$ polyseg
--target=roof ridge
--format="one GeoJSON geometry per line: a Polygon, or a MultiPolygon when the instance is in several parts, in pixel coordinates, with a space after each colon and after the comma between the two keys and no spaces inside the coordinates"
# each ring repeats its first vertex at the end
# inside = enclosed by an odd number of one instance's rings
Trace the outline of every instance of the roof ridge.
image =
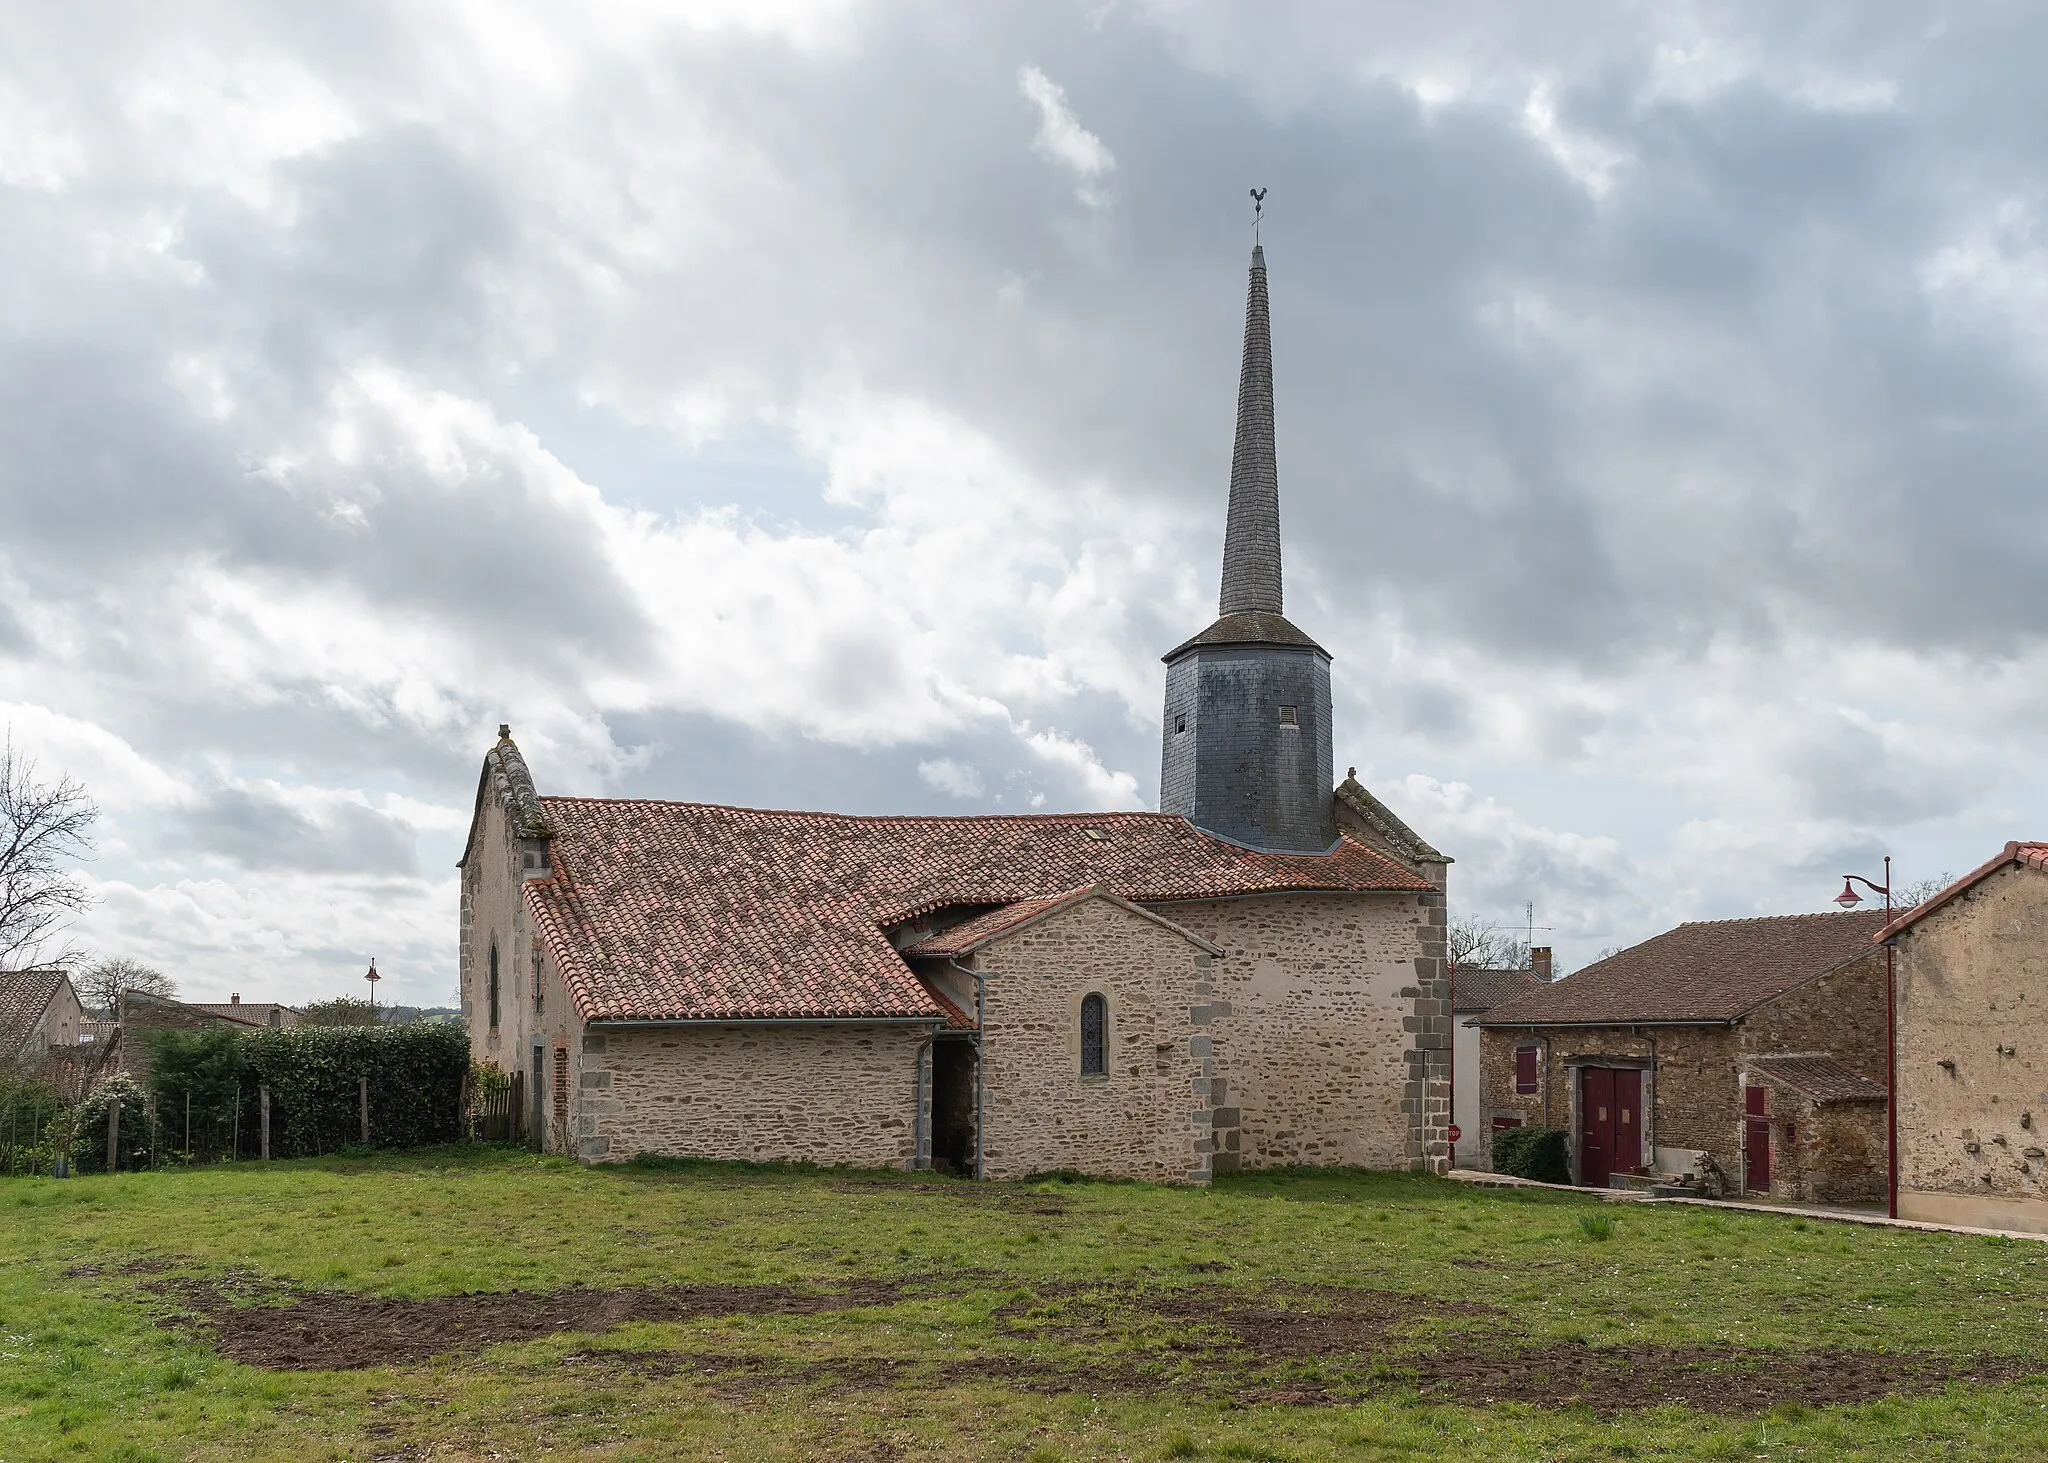
{"type": "Polygon", "coordinates": [[[1853,910],[1795,912],[1787,914],[1734,917],[1712,920],[1692,920],[1680,922],[1673,930],[1718,925],[1751,924],[1811,919],[1867,918],[1874,914],[1882,916],[1883,910],[1853,910]]]}
{"type": "Polygon", "coordinates": [[[849,822],[937,822],[956,823],[994,821],[1029,822],[1054,822],[1064,820],[1080,822],[1120,819],[1179,822],[1194,827],[1183,815],[1147,810],[1126,810],[1087,812],[930,814],[913,813],[864,814],[812,809],[763,807],[679,799],[546,794],[539,797],[542,803],[570,803],[613,806],[626,805],[684,808],[834,820],[849,822]]]}

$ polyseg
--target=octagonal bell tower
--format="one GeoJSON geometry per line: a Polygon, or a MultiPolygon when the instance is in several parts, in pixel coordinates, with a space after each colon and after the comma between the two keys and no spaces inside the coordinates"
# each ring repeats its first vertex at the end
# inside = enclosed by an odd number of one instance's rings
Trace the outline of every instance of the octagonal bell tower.
{"type": "Polygon", "coordinates": [[[1284,617],[1268,285],[1262,246],[1252,251],[1218,620],[1164,657],[1167,666],[1160,805],[1208,832],[1251,848],[1321,854],[1333,847],[1338,837],[1333,805],[1330,654],[1284,617]]]}

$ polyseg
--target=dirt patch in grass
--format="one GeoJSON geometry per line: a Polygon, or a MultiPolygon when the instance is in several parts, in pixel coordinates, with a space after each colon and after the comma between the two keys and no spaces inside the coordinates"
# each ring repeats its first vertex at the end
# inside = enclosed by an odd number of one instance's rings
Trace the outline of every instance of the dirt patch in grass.
{"type": "Polygon", "coordinates": [[[860,1281],[824,1292],[769,1285],[704,1285],[612,1290],[577,1288],[553,1292],[516,1291],[408,1299],[285,1290],[234,1279],[160,1282],[148,1288],[181,1308],[163,1324],[200,1330],[221,1354],[244,1364],[277,1370],[339,1370],[422,1361],[433,1356],[572,1331],[601,1333],[630,1322],[668,1322],[712,1316],[809,1314],[893,1303],[903,1291],[896,1282],[860,1281]]]}
{"type": "Polygon", "coordinates": [[[1426,1398],[1474,1403],[1520,1402],[1543,1407],[1582,1405],[1604,1415],[1670,1404],[1721,1414],[1755,1414],[1790,1404],[1814,1406],[1863,1404],[1886,1397],[1930,1393],[1952,1383],[2001,1383],[2040,1373],[2046,1364],[2016,1357],[1982,1356],[1953,1361],[1927,1354],[1885,1353],[1847,1349],[1795,1352],[1725,1346],[1689,1348],[1643,1347],[1596,1348],[1580,1342],[1525,1349],[1479,1348],[1401,1359],[1397,1370],[1411,1377],[1426,1398]]]}

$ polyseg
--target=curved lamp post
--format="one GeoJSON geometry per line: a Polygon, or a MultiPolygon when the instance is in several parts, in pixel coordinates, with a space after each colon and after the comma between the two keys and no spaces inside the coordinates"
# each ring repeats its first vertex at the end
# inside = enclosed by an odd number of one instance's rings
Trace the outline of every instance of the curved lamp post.
{"type": "MultiPolygon", "coordinates": [[[[1888,1135],[1887,1192],[1889,1217],[1898,1218],[1898,1122],[1897,1118],[1894,944],[1889,940],[1885,942],[1887,1011],[1887,1117],[1888,1135]]],[[[1891,881],[1891,858],[1887,854],[1884,858],[1884,882],[1879,884],[1857,875],[1844,875],[1844,889],[1833,901],[1846,911],[1863,902],[1853,886],[1857,883],[1884,897],[1887,928],[1892,923],[1891,881]]]]}

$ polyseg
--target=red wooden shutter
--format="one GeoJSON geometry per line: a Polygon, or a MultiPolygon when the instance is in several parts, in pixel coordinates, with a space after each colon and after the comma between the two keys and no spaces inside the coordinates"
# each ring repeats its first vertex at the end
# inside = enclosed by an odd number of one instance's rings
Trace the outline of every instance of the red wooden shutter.
{"type": "Polygon", "coordinates": [[[1523,1045],[1516,1048],[1515,1089],[1517,1093],[1535,1093],[1538,1089],[1537,1047],[1533,1045],[1523,1045]]]}

